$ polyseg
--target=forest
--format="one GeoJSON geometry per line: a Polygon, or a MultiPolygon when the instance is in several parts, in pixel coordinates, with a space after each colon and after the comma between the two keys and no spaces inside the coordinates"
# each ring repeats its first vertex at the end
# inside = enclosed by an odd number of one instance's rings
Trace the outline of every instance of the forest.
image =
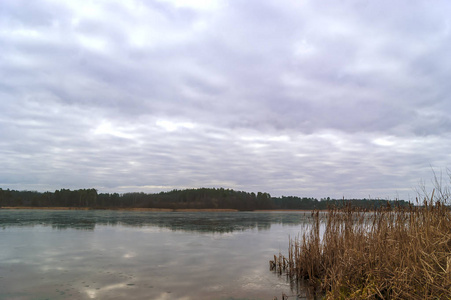
{"type": "Polygon", "coordinates": [[[319,200],[315,198],[289,196],[273,197],[269,194],[264,192],[247,192],[221,188],[205,188],[176,190],[151,194],[140,192],[117,194],[119,193],[100,193],[95,189],[80,189],[76,190],[62,189],[53,192],[19,191],[0,188],[0,207],[65,207],[103,209],[136,208],[196,209],[234,209],[242,211],[263,210],[323,210],[333,207],[341,207],[349,205],[366,209],[373,209],[383,206],[408,206],[409,202],[402,200],[351,199],[337,199],[323,198],[319,200]]]}

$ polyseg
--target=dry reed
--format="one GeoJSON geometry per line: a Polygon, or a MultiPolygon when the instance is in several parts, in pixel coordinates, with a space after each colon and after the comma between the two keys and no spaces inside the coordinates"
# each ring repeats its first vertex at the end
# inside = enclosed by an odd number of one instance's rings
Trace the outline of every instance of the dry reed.
{"type": "Polygon", "coordinates": [[[388,207],[369,212],[350,207],[342,209],[331,209],[325,214],[313,213],[313,224],[302,236],[290,241],[288,254],[288,258],[280,254],[270,262],[270,268],[280,274],[284,273],[293,281],[307,280],[309,284],[318,288],[324,293],[326,299],[451,299],[451,209],[439,201],[435,202],[432,195],[429,200],[425,200],[423,206],[397,207],[388,207]]]}

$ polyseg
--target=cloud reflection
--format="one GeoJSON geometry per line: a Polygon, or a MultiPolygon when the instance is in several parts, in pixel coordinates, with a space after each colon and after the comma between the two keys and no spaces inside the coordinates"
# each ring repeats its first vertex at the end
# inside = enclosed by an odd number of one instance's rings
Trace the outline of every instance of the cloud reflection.
{"type": "MultiPolygon", "coordinates": [[[[49,226],[6,226],[2,231],[2,241],[5,245],[0,252],[0,286],[7,288],[0,290],[0,299],[3,293],[14,295],[21,293],[43,297],[74,299],[197,299],[201,300],[231,298],[269,299],[289,290],[289,284],[268,271],[268,261],[274,253],[287,247],[288,235],[295,236],[301,229],[303,215],[299,213],[244,213],[204,214],[205,220],[198,214],[185,214],[186,229],[177,225],[176,230],[158,227],[149,223],[141,227],[119,222],[114,225],[95,226],[93,230],[56,230],[49,226]],[[220,234],[214,229],[218,222],[226,219],[236,226],[225,234],[220,234]],[[269,225],[265,230],[258,230],[254,217],[269,225]]],[[[144,214],[161,222],[172,215],[177,220],[177,213],[144,214]]],[[[80,212],[84,219],[100,218],[104,212],[80,212]]],[[[114,212],[114,214],[140,218],[137,213],[114,212]]],[[[77,219],[72,215],[72,223],[77,219]]],[[[14,210],[7,213],[14,214],[14,210]]]]}

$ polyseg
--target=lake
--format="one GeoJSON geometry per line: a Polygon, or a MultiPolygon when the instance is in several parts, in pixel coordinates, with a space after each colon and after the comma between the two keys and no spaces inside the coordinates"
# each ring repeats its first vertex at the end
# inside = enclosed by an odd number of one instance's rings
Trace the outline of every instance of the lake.
{"type": "Polygon", "coordinates": [[[269,270],[269,260],[280,251],[285,254],[288,248],[289,236],[294,237],[303,231],[304,225],[309,223],[310,213],[296,212],[143,212],[100,210],[18,210],[0,209],[0,299],[182,299],[186,300],[219,299],[224,300],[281,298],[282,293],[292,295],[303,291],[287,282],[285,275],[280,277],[269,270]]]}

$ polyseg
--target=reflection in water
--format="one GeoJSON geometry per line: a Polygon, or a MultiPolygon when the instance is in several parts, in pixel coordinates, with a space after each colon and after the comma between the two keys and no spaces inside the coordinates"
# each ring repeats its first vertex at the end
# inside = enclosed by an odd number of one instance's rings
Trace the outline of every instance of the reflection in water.
{"type": "Polygon", "coordinates": [[[228,233],[227,232],[239,231],[256,228],[260,230],[269,230],[272,224],[293,225],[297,225],[309,222],[310,218],[310,213],[288,212],[219,212],[215,213],[209,212],[144,212],[101,210],[14,210],[4,209],[0,211],[0,226],[4,228],[14,226],[50,226],[55,229],[65,229],[69,228],[85,230],[94,230],[96,225],[109,225],[113,226],[117,225],[137,227],[150,226],[155,226],[164,228],[168,228],[174,231],[180,230],[187,231],[228,233]]]}
{"type": "Polygon", "coordinates": [[[269,271],[268,260],[276,253],[287,250],[288,237],[297,235],[308,220],[309,213],[262,213],[258,212],[212,213],[101,211],[0,210],[0,299],[183,299],[187,300],[226,299],[271,299],[275,296],[294,293],[285,278],[279,278],[269,271]]]}

